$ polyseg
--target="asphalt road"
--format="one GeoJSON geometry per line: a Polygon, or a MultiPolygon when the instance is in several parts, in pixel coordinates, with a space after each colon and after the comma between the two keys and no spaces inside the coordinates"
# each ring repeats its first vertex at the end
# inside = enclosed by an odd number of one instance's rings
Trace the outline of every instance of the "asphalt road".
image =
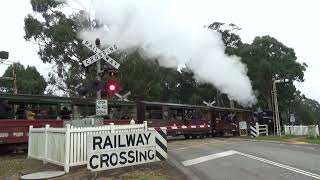
{"type": "Polygon", "coordinates": [[[208,138],[206,139],[178,140],[174,141],[169,141],[168,145],[169,161],[177,166],[192,179],[233,180],[293,180],[303,180],[320,179],[320,145],[300,145],[247,140],[236,138],[208,138]]]}

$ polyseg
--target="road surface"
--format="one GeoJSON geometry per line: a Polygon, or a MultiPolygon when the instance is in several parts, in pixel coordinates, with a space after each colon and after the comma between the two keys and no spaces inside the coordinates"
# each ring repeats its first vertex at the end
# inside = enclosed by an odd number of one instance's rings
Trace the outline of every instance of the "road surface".
{"type": "Polygon", "coordinates": [[[208,138],[204,139],[181,140],[169,141],[168,146],[168,150],[170,161],[177,166],[192,179],[233,180],[305,180],[320,179],[320,145],[302,145],[279,143],[256,141],[237,138],[208,138]]]}

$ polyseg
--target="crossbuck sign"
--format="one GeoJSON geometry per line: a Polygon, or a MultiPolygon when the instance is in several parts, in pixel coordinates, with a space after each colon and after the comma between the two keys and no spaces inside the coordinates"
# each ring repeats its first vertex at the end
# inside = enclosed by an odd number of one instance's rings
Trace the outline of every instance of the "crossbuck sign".
{"type": "Polygon", "coordinates": [[[87,136],[87,158],[88,156],[87,168],[92,171],[98,171],[140,164],[157,161],[156,140],[156,131],[143,131],[141,132],[121,132],[117,133],[97,134],[91,134],[87,136]]]}
{"type": "Polygon", "coordinates": [[[86,67],[96,62],[102,58],[116,69],[118,69],[120,65],[120,64],[110,57],[108,55],[117,50],[117,46],[115,45],[113,45],[109,47],[104,50],[101,50],[93,44],[88,41],[84,40],[83,41],[82,43],[96,54],[88,58],[83,61],[84,66],[86,67]]]}

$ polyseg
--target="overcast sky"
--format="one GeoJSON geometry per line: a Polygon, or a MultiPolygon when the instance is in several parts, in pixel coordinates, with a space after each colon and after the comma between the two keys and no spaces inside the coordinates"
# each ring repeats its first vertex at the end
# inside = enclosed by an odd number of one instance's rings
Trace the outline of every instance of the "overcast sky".
{"type": "MultiPolygon", "coordinates": [[[[319,19],[320,15],[319,7],[320,3],[316,0],[222,0],[202,0],[195,1],[199,4],[196,7],[192,1],[178,0],[177,7],[182,6],[189,6],[194,16],[200,23],[205,24],[216,21],[236,24],[243,29],[239,33],[244,42],[251,43],[255,36],[271,35],[286,45],[295,49],[299,62],[306,62],[309,66],[305,75],[305,83],[296,83],[297,88],[309,97],[320,101],[320,84],[318,79],[320,74],[320,62],[318,59],[320,37],[318,33],[320,32],[320,23],[319,19]]],[[[31,5],[29,0],[2,0],[0,3],[0,50],[10,51],[9,59],[12,61],[18,61],[22,64],[36,66],[40,73],[46,76],[50,70],[50,65],[42,63],[37,54],[37,45],[31,42],[26,42],[23,37],[24,35],[24,18],[28,13],[32,13],[31,5]]],[[[2,75],[7,66],[0,64],[0,75],[2,75]]]]}

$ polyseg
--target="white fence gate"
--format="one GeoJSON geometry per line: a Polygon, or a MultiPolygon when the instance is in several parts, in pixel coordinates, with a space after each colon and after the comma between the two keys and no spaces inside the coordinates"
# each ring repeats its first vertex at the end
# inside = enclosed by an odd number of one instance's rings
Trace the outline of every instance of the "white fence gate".
{"type": "Polygon", "coordinates": [[[296,126],[292,126],[284,125],[285,135],[298,135],[296,136],[312,135],[319,136],[319,129],[318,125],[302,126],[304,125],[296,126]]]}
{"type": "Polygon", "coordinates": [[[250,136],[253,137],[257,137],[261,135],[265,135],[268,136],[268,125],[261,125],[257,123],[256,122],[255,126],[250,126],[250,136]]]}
{"type": "Polygon", "coordinates": [[[147,130],[147,123],[146,121],[142,124],[120,125],[109,124],[111,125],[92,127],[73,127],[67,124],[65,128],[51,128],[47,125],[43,128],[34,128],[30,125],[29,132],[28,158],[32,158],[42,160],[45,162],[43,163],[49,162],[60,166],[64,166],[65,172],[69,172],[69,167],[83,165],[87,163],[86,140],[87,134],[98,134],[114,132],[138,132],[147,130]]]}

